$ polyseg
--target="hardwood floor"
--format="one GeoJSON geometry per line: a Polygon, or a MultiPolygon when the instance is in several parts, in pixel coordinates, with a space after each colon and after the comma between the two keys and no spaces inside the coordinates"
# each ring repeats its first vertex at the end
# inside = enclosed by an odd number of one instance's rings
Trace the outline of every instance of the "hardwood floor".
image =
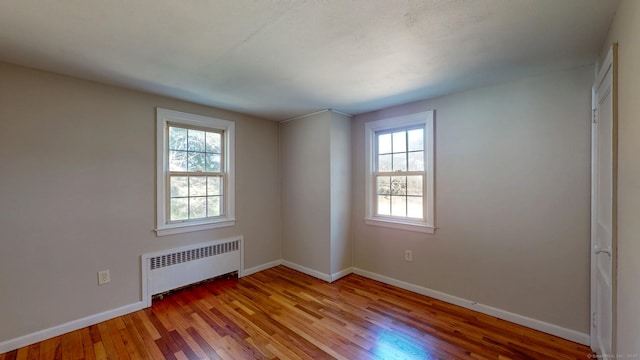
{"type": "Polygon", "coordinates": [[[354,274],[329,284],[285,267],[279,266],[241,279],[217,280],[180,291],[154,302],[152,307],[0,355],[0,360],[20,359],[341,359],[587,359],[590,352],[588,347],[368,279],[354,274]]]}

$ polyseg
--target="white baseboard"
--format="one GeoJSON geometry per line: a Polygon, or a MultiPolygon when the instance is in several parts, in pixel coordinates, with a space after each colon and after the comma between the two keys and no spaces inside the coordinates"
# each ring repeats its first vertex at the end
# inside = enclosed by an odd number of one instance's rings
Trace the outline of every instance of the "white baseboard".
{"type": "Polygon", "coordinates": [[[0,353],[4,353],[48,339],[89,326],[140,310],[146,307],[145,302],[142,301],[134,303],[76,320],[46,329],[5,341],[0,342],[0,353]]]}
{"type": "MultiPolygon", "coordinates": [[[[243,276],[247,276],[279,265],[283,265],[325,281],[331,282],[353,273],[420,294],[492,316],[550,334],[578,343],[589,346],[590,342],[589,334],[583,333],[538,320],[485,305],[427,288],[409,283],[357,268],[347,268],[331,275],[320,272],[297,264],[282,260],[277,260],[244,270],[243,276]]],[[[93,315],[29,334],[16,338],[0,342],[0,353],[8,352],[38,342],[73,331],[140,310],[147,307],[144,301],[131,304],[93,315]]]]}
{"type": "Polygon", "coordinates": [[[281,265],[283,261],[281,259],[273,261],[260,265],[247,269],[244,270],[242,276],[247,276],[267,269],[281,265]]]}
{"type": "MultiPolygon", "coordinates": [[[[42,330],[16,338],[0,342],[0,354],[7,352],[67,333],[73,331],[105,321],[149,307],[144,300],[137,303],[132,304],[100,313],[42,330]]],[[[239,276],[246,276],[273,267],[277,266],[282,264],[282,260],[277,260],[244,270],[239,276]]]]}
{"type": "Polygon", "coordinates": [[[352,273],[353,273],[353,269],[350,267],[330,275],[323,273],[317,271],[282,259],[277,260],[260,265],[244,270],[243,276],[247,276],[276,266],[283,265],[306,274],[328,282],[332,282],[337,280],[352,273]]]}
{"type": "Polygon", "coordinates": [[[353,268],[353,273],[410,291],[424,295],[452,304],[521,325],[578,343],[589,346],[590,344],[590,338],[589,334],[584,333],[569,329],[514,313],[496,308],[427,288],[402,281],[378,274],[357,268],[353,268]]]}
{"type": "Polygon", "coordinates": [[[283,265],[301,272],[328,282],[333,282],[354,272],[352,267],[347,268],[335,273],[330,275],[322,273],[306,267],[281,259],[279,259],[250,268],[244,269],[239,277],[242,277],[250,275],[281,265],[283,265]]]}
{"type": "Polygon", "coordinates": [[[328,274],[324,273],[308,268],[304,266],[300,265],[284,260],[283,260],[281,264],[285,266],[301,272],[327,282],[331,282],[331,276],[328,274]]]}
{"type": "Polygon", "coordinates": [[[353,273],[353,268],[351,267],[344,269],[331,275],[331,282],[335,281],[352,273],[353,273]]]}

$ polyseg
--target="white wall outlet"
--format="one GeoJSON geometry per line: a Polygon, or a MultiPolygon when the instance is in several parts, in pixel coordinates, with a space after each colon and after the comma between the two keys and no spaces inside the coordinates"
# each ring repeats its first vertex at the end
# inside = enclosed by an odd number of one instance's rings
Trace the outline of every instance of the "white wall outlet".
{"type": "Polygon", "coordinates": [[[110,274],[110,270],[104,270],[98,272],[98,285],[103,285],[108,283],[111,281],[110,274]]]}
{"type": "Polygon", "coordinates": [[[412,250],[405,250],[405,261],[406,261],[410,262],[414,260],[413,259],[412,250]]]}

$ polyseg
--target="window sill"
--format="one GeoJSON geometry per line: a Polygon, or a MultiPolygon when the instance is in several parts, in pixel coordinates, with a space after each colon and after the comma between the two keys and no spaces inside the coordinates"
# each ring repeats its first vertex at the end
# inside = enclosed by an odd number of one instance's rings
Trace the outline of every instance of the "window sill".
{"type": "Polygon", "coordinates": [[[236,219],[226,219],[221,221],[204,223],[185,223],[173,224],[167,225],[161,228],[155,229],[156,236],[165,236],[178,234],[192,232],[207,230],[226,227],[234,226],[236,222],[236,219]]]}
{"type": "Polygon", "coordinates": [[[408,222],[404,222],[400,220],[395,220],[376,218],[365,218],[365,223],[368,225],[397,229],[418,232],[430,234],[434,234],[436,227],[431,225],[423,224],[419,224],[408,222]]]}

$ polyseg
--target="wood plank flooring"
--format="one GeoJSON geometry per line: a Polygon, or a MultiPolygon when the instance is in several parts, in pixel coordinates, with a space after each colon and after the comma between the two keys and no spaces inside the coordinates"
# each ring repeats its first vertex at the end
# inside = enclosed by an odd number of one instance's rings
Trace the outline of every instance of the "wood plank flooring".
{"type": "Polygon", "coordinates": [[[25,359],[345,359],[555,359],[588,359],[590,354],[588,347],[378,282],[353,274],[329,284],[285,267],[280,266],[239,279],[218,280],[176,292],[154,303],[152,307],[0,355],[0,360],[25,359]]]}

